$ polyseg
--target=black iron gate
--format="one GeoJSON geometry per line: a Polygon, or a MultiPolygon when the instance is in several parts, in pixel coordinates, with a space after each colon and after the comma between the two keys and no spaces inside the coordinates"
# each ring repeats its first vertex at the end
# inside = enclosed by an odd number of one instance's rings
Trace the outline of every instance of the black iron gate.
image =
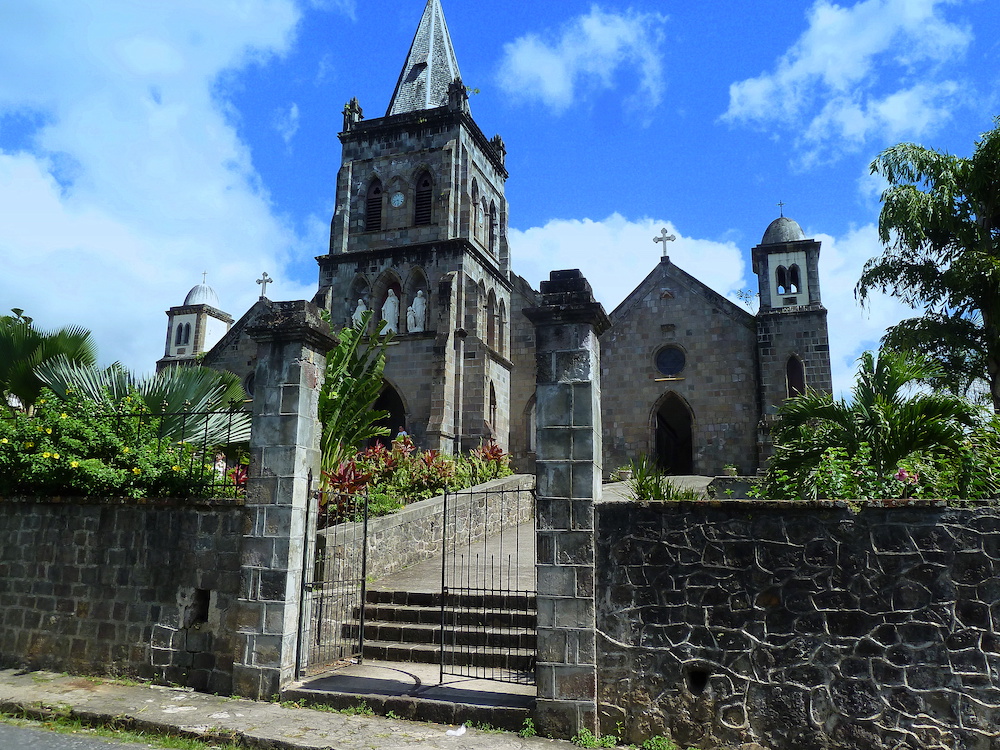
{"type": "Polygon", "coordinates": [[[300,618],[306,637],[300,640],[299,674],[321,671],[352,661],[361,661],[364,647],[364,634],[367,558],[368,496],[330,492],[318,494],[307,516],[307,533],[316,530],[315,553],[311,566],[306,559],[304,588],[308,595],[301,596],[302,606],[300,618]]]}
{"type": "Polygon", "coordinates": [[[536,643],[536,612],[534,494],[529,488],[499,490],[472,490],[446,494],[444,499],[441,594],[441,675],[454,675],[509,682],[533,683],[536,643]]]}

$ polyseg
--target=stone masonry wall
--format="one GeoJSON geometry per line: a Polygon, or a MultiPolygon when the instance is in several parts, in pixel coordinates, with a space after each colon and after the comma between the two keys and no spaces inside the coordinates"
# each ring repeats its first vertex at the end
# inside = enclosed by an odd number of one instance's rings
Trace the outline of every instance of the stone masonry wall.
{"type": "Polygon", "coordinates": [[[797,504],[727,501],[642,507],[627,502],[598,505],[597,591],[599,702],[604,732],[623,721],[628,741],[636,742],[669,728],[680,745],[730,748],[754,741],[770,749],[941,748],[985,750],[996,748],[1000,719],[1000,509],[994,507],[947,508],[913,502],[901,508],[868,504],[855,513],[843,503],[797,504]]]}
{"type": "Polygon", "coordinates": [[[233,638],[233,601],[238,594],[240,577],[239,548],[243,509],[232,501],[191,501],[151,503],[65,499],[61,501],[3,500],[0,504],[0,664],[80,673],[132,675],[223,694],[232,688],[233,638]]]}

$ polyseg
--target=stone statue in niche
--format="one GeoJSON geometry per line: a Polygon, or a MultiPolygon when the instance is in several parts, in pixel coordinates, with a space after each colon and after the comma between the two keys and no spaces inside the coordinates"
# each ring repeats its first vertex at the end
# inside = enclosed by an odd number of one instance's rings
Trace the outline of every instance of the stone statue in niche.
{"type": "Polygon", "coordinates": [[[351,316],[352,324],[356,327],[360,326],[362,322],[362,317],[365,312],[367,312],[367,307],[362,299],[358,299],[357,304],[351,316]]]}
{"type": "Polygon", "coordinates": [[[387,298],[383,304],[381,311],[382,318],[387,324],[386,329],[390,332],[397,332],[399,323],[399,300],[394,290],[389,289],[387,298]]]}
{"type": "Polygon", "coordinates": [[[413,302],[412,308],[414,313],[414,324],[408,327],[409,332],[421,332],[425,330],[426,322],[426,298],[423,291],[419,290],[416,297],[413,302]]]}
{"type": "Polygon", "coordinates": [[[414,308],[412,305],[407,308],[406,318],[407,322],[407,332],[414,332],[418,330],[417,327],[416,315],[415,314],[414,308]]]}

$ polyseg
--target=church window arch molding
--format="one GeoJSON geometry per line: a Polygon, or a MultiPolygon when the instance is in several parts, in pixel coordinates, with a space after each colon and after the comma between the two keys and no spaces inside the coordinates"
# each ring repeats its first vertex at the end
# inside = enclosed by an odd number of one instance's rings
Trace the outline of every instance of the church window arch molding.
{"type": "Polygon", "coordinates": [[[508,324],[506,307],[503,299],[500,299],[498,305],[497,328],[497,343],[496,350],[502,356],[506,356],[506,346],[507,326],[508,324]]]}
{"type": "Polygon", "coordinates": [[[489,225],[488,248],[490,253],[496,256],[498,251],[499,223],[496,203],[492,200],[490,203],[488,217],[489,225]]]}
{"type": "Polygon", "coordinates": [[[370,182],[366,191],[365,198],[365,231],[378,231],[382,229],[383,200],[384,193],[382,181],[378,177],[374,177],[370,182]]]}
{"type": "Polygon", "coordinates": [[[806,394],[805,365],[798,355],[793,354],[787,359],[785,369],[786,391],[787,397],[790,398],[806,394]]]}
{"type": "Polygon", "coordinates": [[[497,341],[497,329],[498,309],[495,291],[492,288],[487,295],[486,310],[486,319],[487,345],[494,350],[498,350],[497,341]]]}
{"type": "Polygon", "coordinates": [[[783,265],[779,265],[775,270],[775,279],[776,289],[779,295],[783,295],[788,293],[789,285],[789,278],[788,269],[783,265]]]}
{"type": "Polygon", "coordinates": [[[413,224],[415,226],[425,226],[433,223],[433,179],[429,170],[423,169],[417,174],[415,182],[413,224]]]}
{"type": "Polygon", "coordinates": [[[801,290],[800,271],[798,264],[793,264],[788,269],[788,291],[792,294],[797,294],[801,290]]]}

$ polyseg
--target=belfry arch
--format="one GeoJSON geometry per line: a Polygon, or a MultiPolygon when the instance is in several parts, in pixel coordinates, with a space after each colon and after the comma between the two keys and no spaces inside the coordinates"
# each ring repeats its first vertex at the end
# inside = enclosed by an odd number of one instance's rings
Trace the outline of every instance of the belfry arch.
{"type": "Polygon", "coordinates": [[[652,410],[651,423],[653,435],[654,458],[658,466],[669,475],[688,475],[694,473],[693,447],[693,431],[694,417],[690,407],[684,399],[674,392],[669,392],[659,400],[652,410]]]}

